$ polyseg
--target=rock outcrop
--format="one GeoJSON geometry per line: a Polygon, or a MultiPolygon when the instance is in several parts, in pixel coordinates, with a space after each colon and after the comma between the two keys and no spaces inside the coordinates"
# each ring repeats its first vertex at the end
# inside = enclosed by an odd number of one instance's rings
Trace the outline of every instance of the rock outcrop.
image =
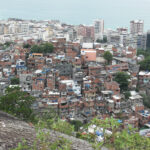
{"type": "MultiPolygon", "coordinates": [[[[21,121],[18,119],[6,113],[0,111],[0,150],[8,150],[16,147],[18,143],[22,141],[22,139],[25,139],[29,145],[32,144],[35,138],[36,134],[34,127],[25,122],[21,121]]],[[[72,145],[72,149],[75,150],[93,150],[92,145],[87,142],[83,140],[78,139],[74,137],[66,135],[61,133],[48,130],[45,129],[45,131],[49,131],[50,133],[50,138],[53,142],[54,141],[60,137],[63,137],[71,141],[72,145]]]]}

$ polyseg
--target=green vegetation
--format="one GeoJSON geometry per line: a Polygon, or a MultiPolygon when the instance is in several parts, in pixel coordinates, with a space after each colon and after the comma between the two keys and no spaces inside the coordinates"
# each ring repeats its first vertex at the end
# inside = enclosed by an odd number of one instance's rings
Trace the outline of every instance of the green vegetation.
{"type": "Polygon", "coordinates": [[[137,52],[137,56],[142,55],[146,57],[150,56],[150,50],[148,50],[138,49],[137,52]]]}
{"type": "Polygon", "coordinates": [[[48,43],[43,43],[39,45],[33,45],[31,48],[31,52],[34,53],[44,53],[44,54],[48,53],[52,53],[54,48],[52,44],[47,42],[48,43]]]}
{"type": "Polygon", "coordinates": [[[112,62],[113,56],[109,51],[106,51],[103,56],[104,58],[107,62],[107,64],[110,64],[112,62]]]}
{"type": "Polygon", "coordinates": [[[150,56],[149,56],[144,59],[146,60],[144,60],[139,63],[140,65],[140,70],[150,71],[150,56]]]}
{"type": "Polygon", "coordinates": [[[51,140],[51,136],[52,138],[50,131],[43,131],[44,127],[43,125],[39,125],[36,129],[36,136],[34,140],[32,145],[28,145],[27,141],[26,140],[22,140],[22,142],[18,143],[18,147],[13,150],[71,150],[71,142],[68,140],[62,137],[57,137],[59,138],[55,140],[51,140]]]}
{"type": "Polygon", "coordinates": [[[129,90],[128,89],[129,81],[127,81],[131,78],[130,77],[126,72],[119,72],[115,74],[114,82],[115,80],[120,86],[120,88],[121,92],[129,90]]]}
{"type": "Polygon", "coordinates": [[[149,109],[150,107],[150,97],[148,95],[144,94],[142,95],[143,99],[143,102],[144,106],[148,107],[149,109]]]}
{"type": "MultiPolygon", "coordinates": [[[[95,132],[101,128],[103,136],[103,140],[100,142],[97,141],[97,137],[95,133],[87,133],[83,134],[79,132],[77,133],[77,137],[88,141],[92,144],[95,150],[99,150],[103,147],[112,148],[116,150],[142,150],[149,150],[150,148],[150,139],[145,137],[140,136],[137,130],[138,129],[133,128],[129,126],[125,129],[122,129],[122,124],[117,122],[119,121],[118,120],[113,118],[106,118],[105,120],[101,120],[97,118],[94,118],[90,123],[89,125],[96,125],[96,127],[94,131],[95,132]],[[111,131],[111,134],[108,134],[108,130],[111,131]]],[[[45,123],[41,122],[36,129],[37,129],[37,134],[35,139],[33,143],[33,145],[28,146],[27,142],[24,140],[20,143],[19,143],[17,148],[13,150],[38,150],[36,149],[44,150],[55,150],[57,149],[62,150],[70,150],[71,148],[71,142],[62,137],[59,137],[56,141],[50,142],[52,141],[50,138],[51,136],[49,131],[45,131],[43,130],[45,127],[45,123]]],[[[85,129],[86,130],[88,129],[88,125],[85,129]]],[[[62,123],[60,126],[62,127],[62,123]]],[[[65,123],[64,126],[66,125],[65,123]]]]}
{"type": "Polygon", "coordinates": [[[73,126],[67,122],[60,119],[57,120],[57,121],[52,124],[52,129],[56,131],[58,131],[65,134],[70,135],[72,135],[74,131],[74,126],[73,126]]]}
{"type": "Polygon", "coordinates": [[[31,45],[27,43],[24,43],[23,46],[23,48],[28,48],[26,49],[31,48],[31,45]]]}
{"type": "Polygon", "coordinates": [[[34,117],[33,112],[31,108],[32,103],[33,105],[34,99],[34,98],[30,96],[25,92],[22,92],[19,87],[15,87],[13,88],[7,88],[6,91],[6,95],[0,97],[0,110],[2,110],[8,113],[12,114],[17,117],[23,119],[21,120],[30,121],[34,121],[34,117]]]}
{"type": "Polygon", "coordinates": [[[140,70],[150,71],[150,50],[149,49],[145,50],[139,49],[137,51],[137,56],[142,55],[146,58],[138,64],[140,64],[140,70]]]}
{"type": "MultiPolygon", "coordinates": [[[[28,145],[27,141],[24,140],[18,144],[18,146],[15,150],[38,150],[36,149],[45,150],[71,150],[71,143],[63,137],[60,137],[54,141],[49,138],[51,137],[50,132],[44,130],[45,128],[54,130],[69,135],[73,135],[74,131],[78,131],[75,137],[89,141],[93,146],[96,150],[100,150],[102,147],[113,148],[116,150],[142,150],[142,149],[146,150],[150,150],[150,138],[143,137],[138,134],[138,130],[130,127],[123,129],[122,124],[117,121],[119,120],[112,118],[106,118],[105,120],[101,119],[95,118],[88,124],[85,126],[79,121],[74,120],[69,123],[58,118],[57,112],[52,109],[46,112],[41,116],[42,120],[39,119],[38,124],[35,124],[35,126],[37,133],[32,145],[28,145]],[[78,130],[82,125],[83,131],[87,131],[87,130],[90,125],[96,125],[95,132],[101,128],[101,131],[103,135],[103,141],[99,142],[97,140],[97,135],[94,133],[83,132],[85,133],[83,134],[78,130]],[[108,134],[107,130],[111,131],[111,134],[108,134]]],[[[0,97],[0,109],[4,111],[14,115],[26,121],[34,121],[35,117],[33,114],[31,107],[34,101],[34,98],[30,96],[26,93],[21,91],[19,87],[13,88],[7,88],[6,95],[0,97]]],[[[117,73],[115,78],[120,84],[123,90],[127,90],[129,75],[123,72],[117,73]]],[[[148,96],[144,95],[144,101],[145,105],[150,106],[149,100],[148,96]]],[[[129,96],[128,90],[125,95],[129,96]]]]}
{"type": "MultiPolygon", "coordinates": [[[[103,141],[99,142],[97,142],[95,134],[89,133],[77,135],[82,139],[83,139],[87,140],[93,144],[93,146],[96,150],[100,150],[103,147],[112,148],[116,150],[149,150],[150,148],[150,139],[145,137],[140,136],[137,131],[138,130],[129,126],[127,129],[122,129],[122,124],[117,121],[116,119],[112,118],[107,118],[104,120],[102,120],[95,118],[91,121],[91,125],[96,125],[96,127],[101,128],[103,128],[103,141]],[[108,130],[112,132],[112,134],[109,134],[105,131],[108,130]]],[[[96,132],[96,129],[95,130],[96,132]]]]}
{"type": "Polygon", "coordinates": [[[14,43],[12,42],[5,42],[4,45],[6,45],[8,47],[12,44],[14,43]]]}
{"type": "MultiPolygon", "coordinates": [[[[106,118],[105,120],[96,118],[94,118],[90,123],[85,126],[84,127],[83,131],[87,131],[89,126],[92,125],[96,125],[96,127],[93,132],[95,132],[100,129],[103,135],[103,140],[100,142],[97,141],[97,134],[93,133],[84,132],[84,134],[78,131],[76,135],[76,137],[87,141],[91,143],[93,146],[95,150],[99,150],[103,148],[101,147],[113,148],[116,150],[127,150],[125,149],[134,150],[140,150],[144,149],[145,150],[149,150],[150,148],[150,139],[145,137],[140,136],[137,129],[127,126],[129,127],[124,129],[123,130],[121,122],[120,124],[117,119],[111,118],[106,118]],[[111,134],[108,134],[108,130],[111,131],[111,134]]],[[[50,139],[51,135],[50,131],[46,130],[43,130],[46,128],[61,132],[70,135],[74,132],[74,126],[65,121],[60,120],[55,118],[56,119],[50,118],[52,119],[47,119],[47,121],[39,121],[35,126],[37,133],[35,138],[33,144],[29,146],[28,143],[24,140],[20,143],[19,143],[17,148],[13,150],[38,150],[36,149],[43,150],[57,150],[55,149],[64,150],[70,150],[71,148],[71,142],[62,137],[58,137],[55,141],[50,139]]],[[[82,124],[77,121],[73,121],[72,124],[77,124],[81,125],[82,124]]],[[[45,120],[48,116],[48,114],[46,114],[45,120]]]]}
{"type": "Polygon", "coordinates": [[[50,120],[57,121],[59,117],[58,116],[58,112],[51,107],[49,109],[45,111],[38,115],[37,113],[37,116],[41,121],[46,122],[48,123],[49,127],[48,127],[49,129],[50,125],[49,123],[51,122],[47,122],[50,120]]]}
{"type": "Polygon", "coordinates": [[[50,110],[46,112],[41,116],[37,117],[39,118],[38,121],[39,119],[38,123],[45,128],[54,130],[68,135],[72,135],[74,132],[74,126],[72,125],[68,122],[64,120],[62,120],[58,117],[57,112],[56,112],[52,109],[50,109],[50,110]]]}
{"type": "Polygon", "coordinates": [[[18,85],[20,83],[19,78],[12,78],[11,81],[11,85],[18,85]]]}
{"type": "Polygon", "coordinates": [[[84,126],[83,125],[83,123],[81,121],[77,120],[74,120],[70,121],[71,125],[73,125],[75,130],[75,131],[79,131],[80,127],[84,126]]]}
{"type": "Polygon", "coordinates": [[[103,37],[103,40],[97,39],[96,42],[99,43],[107,43],[107,37],[103,37]]]}
{"type": "Polygon", "coordinates": [[[127,91],[123,94],[125,95],[125,99],[129,99],[129,98],[131,95],[130,91],[127,91]]]}
{"type": "Polygon", "coordinates": [[[4,44],[0,44],[0,49],[6,50],[8,48],[13,44],[15,43],[12,42],[5,42],[4,44]]]}

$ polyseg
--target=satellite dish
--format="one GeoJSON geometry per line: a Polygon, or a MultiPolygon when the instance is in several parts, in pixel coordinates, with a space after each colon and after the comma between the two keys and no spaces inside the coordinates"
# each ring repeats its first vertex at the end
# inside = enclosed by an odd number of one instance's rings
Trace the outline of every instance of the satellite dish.
{"type": "Polygon", "coordinates": [[[81,55],[85,55],[85,51],[81,51],[81,55]]]}
{"type": "Polygon", "coordinates": [[[26,81],[31,81],[31,76],[27,76],[26,79],[26,81]]]}

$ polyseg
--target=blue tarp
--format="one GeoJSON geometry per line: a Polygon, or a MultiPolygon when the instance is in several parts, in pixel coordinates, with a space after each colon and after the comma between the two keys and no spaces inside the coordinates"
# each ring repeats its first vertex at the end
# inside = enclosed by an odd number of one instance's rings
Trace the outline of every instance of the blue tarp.
{"type": "Polygon", "coordinates": [[[53,103],[54,101],[54,103],[59,101],[57,100],[52,100],[53,103]]]}
{"type": "Polygon", "coordinates": [[[26,68],[26,66],[22,65],[24,66],[19,65],[21,66],[17,65],[16,68],[26,68]]]}
{"type": "Polygon", "coordinates": [[[141,113],[145,113],[144,110],[140,110],[142,111],[138,111],[141,113]]]}
{"type": "Polygon", "coordinates": [[[46,79],[42,79],[38,78],[37,80],[41,80],[41,81],[46,79]]]}
{"type": "Polygon", "coordinates": [[[87,88],[90,88],[90,84],[85,84],[86,89],[87,88]]]}
{"type": "Polygon", "coordinates": [[[90,112],[86,112],[86,114],[90,114],[90,112]]]}
{"type": "Polygon", "coordinates": [[[96,135],[99,136],[103,136],[103,133],[99,131],[96,131],[96,135]]]}
{"type": "Polygon", "coordinates": [[[68,89],[68,92],[72,92],[73,90],[72,89],[68,89]]]}
{"type": "Polygon", "coordinates": [[[118,120],[118,123],[122,123],[122,120],[118,120]]]}

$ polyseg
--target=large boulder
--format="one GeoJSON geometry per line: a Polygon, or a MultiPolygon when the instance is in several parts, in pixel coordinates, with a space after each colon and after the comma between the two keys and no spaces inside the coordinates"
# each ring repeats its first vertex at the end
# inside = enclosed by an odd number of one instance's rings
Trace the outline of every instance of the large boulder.
{"type": "MultiPolygon", "coordinates": [[[[33,126],[25,122],[19,120],[19,119],[12,116],[6,113],[0,111],[0,150],[8,150],[17,147],[18,143],[23,141],[21,140],[25,139],[27,141],[28,145],[32,145],[33,142],[36,136],[36,132],[33,126]]],[[[83,140],[78,139],[74,137],[70,136],[57,132],[45,129],[44,131],[47,132],[47,131],[50,132],[50,137],[51,141],[55,141],[56,140],[60,137],[63,137],[71,141],[73,150],[93,150],[92,145],[87,142],[83,140]]]]}

